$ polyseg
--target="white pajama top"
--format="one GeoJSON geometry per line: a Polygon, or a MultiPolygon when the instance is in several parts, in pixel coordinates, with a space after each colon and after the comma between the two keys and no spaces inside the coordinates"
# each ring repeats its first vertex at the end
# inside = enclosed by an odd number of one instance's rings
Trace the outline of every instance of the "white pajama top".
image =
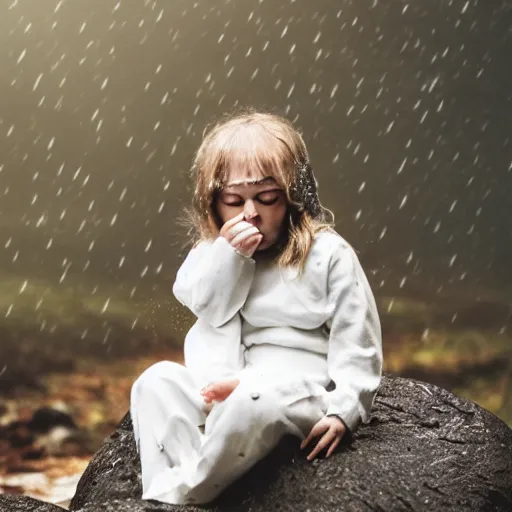
{"type": "Polygon", "coordinates": [[[380,322],[375,301],[367,279],[354,250],[341,236],[330,229],[316,234],[301,277],[296,268],[279,269],[273,262],[256,261],[241,255],[222,237],[201,242],[190,251],[178,272],[173,289],[176,298],[197,316],[197,320],[185,338],[185,364],[201,386],[231,377],[248,378],[255,374],[269,378],[309,378],[326,386],[332,381],[336,388],[329,392],[330,404],[327,413],[339,415],[350,429],[354,430],[361,421],[368,421],[370,409],[380,382],[382,367],[382,346],[380,322]]]}

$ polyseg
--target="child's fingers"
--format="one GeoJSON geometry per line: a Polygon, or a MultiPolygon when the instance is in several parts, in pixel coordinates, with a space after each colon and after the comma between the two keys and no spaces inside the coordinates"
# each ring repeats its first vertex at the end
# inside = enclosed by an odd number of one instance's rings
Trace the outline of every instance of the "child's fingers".
{"type": "Polygon", "coordinates": [[[332,442],[336,435],[333,430],[328,430],[322,437],[316,445],[311,453],[306,457],[309,461],[313,460],[318,454],[332,442]]]}
{"type": "Polygon", "coordinates": [[[233,241],[236,237],[238,235],[247,230],[252,229],[255,227],[251,224],[243,220],[239,222],[234,226],[228,230],[227,231],[224,236],[230,243],[233,243],[233,241]]]}
{"type": "Polygon", "coordinates": [[[242,243],[251,236],[255,235],[260,233],[257,227],[252,226],[249,228],[244,230],[233,238],[230,243],[235,247],[241,244],[242,243]]]}
{"type": "Polygon", "coordinates": [[[214,401],[220,402],[225,400],[234,390],[239,384],[239,380],[235,378],[230,380],[222,381],[215,383],[209,385],[201,390],[201,394],[203,398],[206,403],[210,403],[214,401]]]}
{"type": "Polygon", "coordinates": [[[214,395],[210,389],[209,390],[210,386],[206,386],[206,387],[200,390],[200,394],[205,402],[206,403],[210,403],[215,399],[214,395]]]}
{"type": "Polygon", "coordinates": [[[227,230],[236,224],[241,220],[243,220],[245,216],[244,212],[241,212],[241,213],[231,219],[227,221],[226,222],[223,227],[226,227],[227,230]]]}
{"type": "Polygon", "coordinates": [[[263,237],[263,235],[259,232],[252,235],[247,238],[247,239],[242,242],[243,245],[248,247],[249,246],[256,245],[256,246],[262,241],[263,237]]]}
{"type": "Polygon", "coordinates": [[[262,234],[258,232],[246,238],[245,240],[238,244],[237,248],[240,249],[248,250],[248,251],[256,249],[257,247],[261,242],[263,238],[262,234]]]}
{"type": "Polygon", "coordinates": [[[226,399],[234,390],[238,386],[239,382],[238,379],[232,379],[232,380],[221,382],[216,389],[216,393],[217,399],[222,400],[226,399]]]}
{"type": "Polygon", "coordinates": [[[252,257],[257,248],[261,242],[264,236],[258,233],[253,235],[247,239],[242,243],[236,246],[235,247],[238,252],[248,258],[252,257]]]}
{"type": "Polygon", "coordinates": [[[323,428],[321,424],[317,423],[312,429],[308,435],[302,442],[300,446],[302,450],[303,449],[310,443],[312,439],[318,436],[324,432],[326,428],[323,428]]]}
{"type": "Polygon", "coordinates": [[[220,232],[221,236],[225,236],[228,231],[239,222],[243,220],[244,220],[244,216],[245,214],[243,212],[238,215],[227,221],[221,228],[220,232]]]}
{"type": "Polygon", "coordinates": [[[338,434],[337,436],[331,444],[326,455],[326,458],[330,457],[330,456],[333,452],[340,442],[342,438],[342,436],[338,434]]]}

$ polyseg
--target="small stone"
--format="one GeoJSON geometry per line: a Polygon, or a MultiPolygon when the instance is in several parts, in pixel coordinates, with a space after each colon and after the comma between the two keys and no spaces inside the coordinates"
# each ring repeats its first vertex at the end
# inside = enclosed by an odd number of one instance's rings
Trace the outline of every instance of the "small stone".
{"type": "Polygon", "coordinates": [[[258,394],[260,393],[255,392],[251,393],[251,395],[250,395],[253,400],[255,400],[259,399],[260,395],[258,394]]]}

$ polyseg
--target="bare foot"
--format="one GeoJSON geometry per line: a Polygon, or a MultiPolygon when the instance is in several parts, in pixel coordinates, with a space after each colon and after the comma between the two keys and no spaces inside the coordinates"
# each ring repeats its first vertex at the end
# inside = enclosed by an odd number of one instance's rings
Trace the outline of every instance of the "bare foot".
{"type": "Polygon", "coordinates": [[[239,379],[230,379],[232,380],[221,381],[214,383],[210,384],[204,388],[200,392],[206,403],[211,403],[214,401],[220,402],[225,400],[236,388],[239,384],[239,379]]]}

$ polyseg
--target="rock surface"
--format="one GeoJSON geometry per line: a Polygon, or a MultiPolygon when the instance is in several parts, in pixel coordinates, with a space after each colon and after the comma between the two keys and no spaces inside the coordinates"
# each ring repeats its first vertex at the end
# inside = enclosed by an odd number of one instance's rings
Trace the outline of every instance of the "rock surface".
{"type": "MultiPolygon", "coordinates": [[[[445,390],[432,385],[408,379],[385,377],[376,399],[370,424],[362,426],[351,439],[346,439],[331,458],[309,463],[299,448],[297,439],[288,437],[268,456],[230,488],[214,503],[203,508],[185,507],[141,500],[140,464],[135,448],[130,418],[128,413],[93,458],[82,477],[70,506],[71,510],[83,512],[167,512],[208,510],[218,512],[229,510],[259,512],[269,512],[394,510],[512,511],[512,430],[495,416],[471,402],[457,397],[445,390]]],[[[0,495],[0,512],[56,512],[64,509],[28,497],[0,495]]]]}
{"type": "Polygon", "coordinates": [[[0,512],[63,512],[64,509],[55,505],[26,496],[12,495],[0,495],[0,512]]]}
{"type": "MultiPolygon", "coordinates": [[[[497,417],[473,403],[432,385],[408,379],[385,377],[375,401],[370,424],[362,426],[350,440],[346,440],[331,458],[308,463],[295,438],[285,438],[278,448],[229,489],[213,504],[205,508],[214,511],[290,511],[429,510],[512,510],[512,430],[497,417]]],[[[128,414],[96,454],[83,475],[71,504],[70,509],[90,512],[94,510],[139,512],[156,511],[200,510],[193,507],[182,507],[140,500],[141,492],[140,467],[128,414]]]]}

